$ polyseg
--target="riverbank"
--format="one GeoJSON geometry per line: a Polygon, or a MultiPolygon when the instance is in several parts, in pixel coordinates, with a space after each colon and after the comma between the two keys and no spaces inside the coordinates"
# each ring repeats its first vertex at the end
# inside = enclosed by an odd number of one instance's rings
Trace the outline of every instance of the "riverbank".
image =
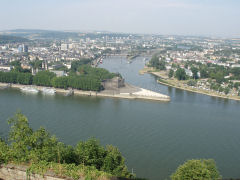
{"type": "MultiPolygon", "coordinates": [[[[94,91],[85,91],[74,89],[73,88],[73,93],[74,95],[85,96],[91,96],[102,97],[115,98],[133,99],[151,100],[158,101],[169,102],[170,101],[170,97],[166,95],[158,93],[152,91],[126,84],[126,86],[118,89],[110,90],[106,90],[98,92],[94,91]]],[[[29,87],[29,85],[13,84],[4,83],[0,83],[0,87],[4,88],[5,87],[9,87],[13,88],[20,89],[24,87],[29,87]]],[[[58,88],[53,88],[57,91],[55,92],[61,94],[65,94],[69,93],[69,90],[62,89],[58,88]]],[[[39,90],[40,92],[44,87],[42,86],[30,86],[39,90]]]]}
{"type": "Polygon", "coordinates": [[[183,83],[185,82],[183,80],[182,82],[177,80],[171,79],[168,78],[167,75],[162,72],[153,71],[153,69],[151,68],[146,68],[146,67],[138,72],[141,74],[148,73],[149,73],[160,78],[157,82],[163,85],[169,86],[172,87],[179,89],[188,91],[201,94],[207,95],[209,96],[221,98],[235,100],[240,101],[240,97],[238,96],[225,95],[217,94],[216,92],[212,91],[211,91],[200,89],[193,88],[183,83]]]}

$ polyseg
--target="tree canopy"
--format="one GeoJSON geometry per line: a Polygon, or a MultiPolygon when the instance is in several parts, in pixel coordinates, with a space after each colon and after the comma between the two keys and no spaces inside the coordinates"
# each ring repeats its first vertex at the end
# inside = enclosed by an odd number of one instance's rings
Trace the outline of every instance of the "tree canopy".
{"type": "Polygon", "coordinates": [[[115,147],[110,145],[106,147],[100,145],[99,141],[93,138],[86,141],[80,141],[75,147],[67,145],[59,141],[58,141],[56,137],[51,135],[45,128],[41,127],[37,130],[34,131],[29,125],[28,118],[18,111],[14,116],[8,120],[8,121],[11,126],[7,143],[0,139],[0,164],[3,163],[13,162],[20,163],[29,163],[34,164],[39,163],[49,163],[72,164],[76,167],[80,165],[80,166],[93,167],[97,170],[106,172],[118,177],[125,177],[129,178],[134,177],[127,169],[124,159],[119,150],[115,147]]]}
{"type": "Polygon", "coordinates": [[[210,159],[200,159],[198,160],[189,160],[182,165],[181,165],[177,168],[176,172],[171,175],[171,179],[174,180],[198,180],[202,179],[202,180],[206,179],[210,179],[215,180],[222,178],[221,177],[218,171],[215,163],[214,160],[210,159]]]}

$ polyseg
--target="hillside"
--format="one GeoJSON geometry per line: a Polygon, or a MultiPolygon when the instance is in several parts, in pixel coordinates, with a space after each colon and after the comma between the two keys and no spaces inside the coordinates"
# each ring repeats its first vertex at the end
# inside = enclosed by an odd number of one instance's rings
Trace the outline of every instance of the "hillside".
{"type": "Polygon", "coordinates": [[[25,38],[21,37],[14,36],[4,35],[0,35],[0,44],[15,43],[19,43],[28,42],[29,40],[25,38]]]}

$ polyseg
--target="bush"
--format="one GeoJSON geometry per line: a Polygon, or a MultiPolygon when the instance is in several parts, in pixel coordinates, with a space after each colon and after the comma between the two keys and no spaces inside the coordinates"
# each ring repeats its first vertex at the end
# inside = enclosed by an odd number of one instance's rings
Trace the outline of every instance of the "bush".
{"type": "Polygon", "coordinates": [[[197,82],[194,80],[189,80],[187,83],[188,86],[196,86],[197,82]]]}
{"type": "Polygon", "coordinates": [[[207,159],[200,159],[198,160],[189,160],[182,165],[181,165],[177,168],[176,172],[171,175],[171,179],[174,180],[193,180],[206,179],[210,179],[215,180],[221,178],[221,177],[218,171],[215,163],[214,160],[210,159],[206,160],[207,159]]]}

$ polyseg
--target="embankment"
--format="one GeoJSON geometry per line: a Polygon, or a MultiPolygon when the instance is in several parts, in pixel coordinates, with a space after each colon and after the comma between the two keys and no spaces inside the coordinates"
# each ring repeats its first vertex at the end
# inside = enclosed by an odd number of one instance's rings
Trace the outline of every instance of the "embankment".
{"type": "MultiPolygon", "coordinates": [[[[85,91],[74,89],[74,95],[87,96],[107,97],[114,98],[134,99],[150,100],[159,101],[169,102],[170,101],[170,97],[166,95],[141,88],[135,87],[133,88],[137,89],[137,90],[133,92],[131,91],[124,91],[124,93],[121,92],[121,87],[117,92],[115,91],[102,91],[98,92],[94,91],[85,91]]],[[[19,89],[23,87],[28,87],[28,85],[14,84],[0,83],[0,87],[7,87],[15,88],[19,89]]],[[[63,89],[55,88],[57,94],[58,93],[62,94],[66,94],[70,91],[63,89]]],[[[42,86],[31,86],[38,89],[39,90],[40,90],[44,87],[42,86]]]]}

